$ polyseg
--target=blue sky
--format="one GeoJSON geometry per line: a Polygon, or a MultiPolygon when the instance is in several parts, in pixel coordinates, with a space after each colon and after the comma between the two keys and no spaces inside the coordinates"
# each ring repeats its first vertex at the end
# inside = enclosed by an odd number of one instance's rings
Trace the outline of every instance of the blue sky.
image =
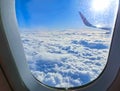
{"type": "MultiPolygon", "coordinates": [[[[107,7],[105,11],[103,10],[101,11],[97,11],[93,8],[91,7],[92,3],[93,0],[16,0],[16,14],[18,22],[20,28],[37,28],[53,30],[57,30],[74,29],[78,29],[84,26],[78,12],[81,11],[92,24],[104,25],[111,26],[111,25],[113,21],[115,9],[114,10],[115,4],[114,2],[113,6],[111,2],[110,6],[112,6],[108,8],[107,7]],[[103,12],[107,12],[105,13],[103,12]]],[[[115,0],[110,0],[113,1],[115,0]]]]}

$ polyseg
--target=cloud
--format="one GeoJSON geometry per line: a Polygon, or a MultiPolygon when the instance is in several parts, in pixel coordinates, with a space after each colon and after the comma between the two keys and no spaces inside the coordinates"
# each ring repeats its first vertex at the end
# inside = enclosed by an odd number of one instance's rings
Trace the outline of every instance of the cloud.
{"type": "Polygon", "coordinates": [[[107,34],[107,38],[106,36],[106,32],[104,31],[90,31],[84,30],[86,31],[75,31],[77,32],[71,31],[59,31],[31,32],[21,32],[21,36],[26,56],[28,64],[32,73],[38,80],[47,85],[55,87],[72,87],[81,86],[90,82],[97,78],[104,68],[106,64],[107,60],[108,52],[109,50],[110,38],[107,34]]]}

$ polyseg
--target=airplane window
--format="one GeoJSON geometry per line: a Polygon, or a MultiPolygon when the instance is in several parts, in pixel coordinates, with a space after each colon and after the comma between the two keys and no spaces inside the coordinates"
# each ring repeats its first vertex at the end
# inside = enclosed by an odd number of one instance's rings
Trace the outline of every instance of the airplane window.
{"type": "Polygon", "coordinates": [[[16,0],[16,13],[21,39],[29,68],[34,77],[39,81],[47,86],[63,88],[79,87],[80,86],[86,85],[91,82],[97,79],[104,69],[106,65],[110,47],[116,17],[117,13],[118,5],[119,0],[16,0]]]}

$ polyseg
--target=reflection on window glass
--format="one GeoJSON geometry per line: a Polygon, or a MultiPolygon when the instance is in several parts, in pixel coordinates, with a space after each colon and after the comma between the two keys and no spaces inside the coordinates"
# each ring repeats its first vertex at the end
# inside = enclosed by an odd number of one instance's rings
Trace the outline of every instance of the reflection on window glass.
{"type": "Polygon", "coordinates": [[[104,69],[107,62],[108,55],[112,36],[115,21],[117,12],[118,4],[118,0],[16,0],[16,14],[18,22],[21,38],[26,56],[27,62],[32,73],[39,81],[46,85],[54,87],[67,88],[72,87],[76,87],[85,85],[96,79],[104,69]]]}

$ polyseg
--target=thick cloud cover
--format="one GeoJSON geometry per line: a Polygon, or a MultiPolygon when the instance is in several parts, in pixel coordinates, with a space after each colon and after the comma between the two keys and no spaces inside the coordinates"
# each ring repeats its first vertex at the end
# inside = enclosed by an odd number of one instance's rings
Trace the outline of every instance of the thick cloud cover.
{"type": "Polygon", "coordinates": [[[74,87],[83,85],[88,83],[97,78],[104,68],[106,64],[109,50],[110,40],[111,39],[110,34],[106,32],[108,31],[103,30],[99,31],[95,30],[92,31],[90,30],[85,29],[81,31],[75,31],[69,30],[63,31],[59,31],[31,32],[22,32],[21,35],[22,40],[27,60],[30,69],[34,76],[41,82],[50,86],[59,87],[74,87]]]}

